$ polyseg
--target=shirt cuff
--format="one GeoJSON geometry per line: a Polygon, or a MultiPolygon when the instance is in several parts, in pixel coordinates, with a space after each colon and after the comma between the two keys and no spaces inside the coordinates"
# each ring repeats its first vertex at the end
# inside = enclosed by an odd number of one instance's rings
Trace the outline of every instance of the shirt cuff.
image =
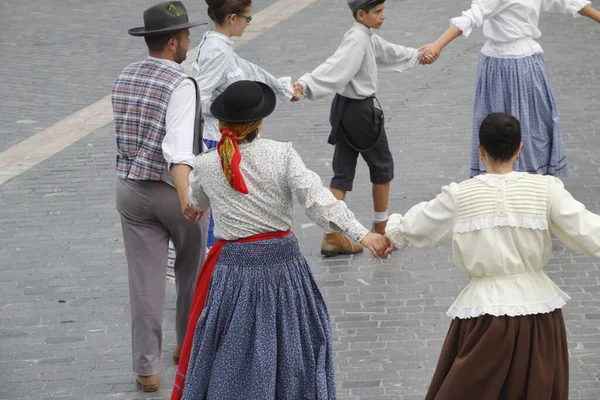
{"type": "Polygon", "coordinates": [[[170,160],[169,161],[169,169],[173,166],[171,165],[180,164],[184,164],[189,166],[193,168],[193,163],[195,156],[192,154],[181,153],[176,155],[170,160]]]}
{"type": "Polygon", "coordinates": [[[398,249],[406,248],[410,244],[405,238],[401,231],[401,227],[403,216],[400,214],[392,214],[389,218],[388,222],[386,226],[386,235],[393,243],[398,249]]]}
{"type": "Polygon", "coordinates": [[[366,228],[359,222],[355,218],[344,227],[343,232],[352,240],[358,243],[362,242],[362,241],[369,232],[370,231],[366,228]]]}
{"type": "Polygon", "coordinates": [[[462,16],[461,17],[457,17],[452,19],[451,18],[450,25],[453,25],[457,27],[462,31],[462,35],[465,37],[469,37],[472,32],[472,22],[468,17],[462,16]]]}
{"type": "Polygon", "coordinates": [[[583,0],[570,0],[567,6],[567,12],[571,14],[576,18],[580,17],[579,11],[580,11],[585,7],[592,4],[591,1],[583,0]]]}
{"type": "Polygon", "coordinates": [[[277,80],[281,86],[281,90],[277,92],[278,99],[284,102],[289,102],[292,98],[294,93],[293,88],[292,81],[291,77],[280,77],[282,78],[277,78],[277,80]]]}

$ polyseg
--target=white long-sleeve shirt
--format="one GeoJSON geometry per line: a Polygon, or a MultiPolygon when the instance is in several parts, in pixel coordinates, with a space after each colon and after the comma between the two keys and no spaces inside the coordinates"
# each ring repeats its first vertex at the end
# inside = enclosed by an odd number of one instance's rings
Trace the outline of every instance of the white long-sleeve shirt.
{"type": "Polygon", "coordinates": [[[268,232],[289,230],[293,223],[293,210],[294,196],[298,199],[308,217],[325,230],[331,232],[345,232],[353,241],[360,242],[369,231],[357,221],[345,202],[335,199],[331,191],[323,186],[321,179],[316,173],[306,168],[299,155],[289,143],[283,143],[257,137],[252,143],[243,142],[239,145],[242,158],[240,166],[241,172],[248,188],[248,194],[243,194],[231,188],[221,168],[219,156],[217,150],[208,150],[194,160],[194,169],[190,176],[190,202],[195,209],[203,211],[211,207],[215,222],[215,236],[228,241],[268,232]]]}
{"type": "Polygon", "coordinates": [[[289,101],[293,95],[293,90],[291,77],[276,78],[261,68],[239,57],[233,50],[233,41],[228,37],[215,31],[207,31],[199,44],[196,58],[192,66],[193,74],[199,86],[202,109],[204,116],[204,125],[203,138],[213,141],[218,141],[221,137],[218,127],[218,120],[210,112],[210,107],[214,99],[232,83],[242,80],[249,80],[258,81],[266,84],[274,90],[280,100],[289,101]]]}
{"type": "Polygon", "coordinates": [[[575,17],[579,16],[578,11],[592,3],[586,0],[473,0],[471,8],[463,12],[461,16],[452,19],[451,24],[456,26],[462,31],[464,36],[468,37],[472,32],[473,28],[483,26],[483,35],[488,40],[482,49],[482,53],[490,57],[507,58],[515,58],[528,56],[544,52],[535,39],[541,38],[541,32],[538,27],[541,11],[551,11],[571,14],[575,17]]]}
{"type": "MultiPolygon", "coordinates": [[[[196,106],[196,90],[193,81],[189,78],[182,81],[175,89],[172,94],[167,107],[167,111],[165,119],[166,133],[163,139],[162,146],[163,155],[170,169],[171,165],[176,164],[185,164],[191,166],[194,158],[193,150],[194,130],[196,106]]],[[[148,57],[154,60],[161,62],[183,72],[183,66],[173,61],[154,57],[148,57]]]]}
{"type": "Polygon", "coordinates": [[[304,75],[299,79],[303,86],[305,97],[314,100],[336,93],[349,98],[360,100],[377,95],[379,83],[377,71],[391,71],[402,72],[416,65],[418,53],[417,49],[390,43],[385,40],[363,24],[355,22],[351,29],[345,34],[340,45],[334,54],[312,72],[304,75]]]}
{"type": "Polygon", "coordinates": [[[422,249],[428,249],[452,243],[454,262],[470,279],[468,286],[462,291],[448,311],[448,315],[454,318],[471,318],[486,314],[516,316],[547,313],[564,306],[569,298],[542,270],[552,256],[552,233],[572,249],[600,258],[600,216],[589,211],[566,191],[562,182],[555,177],[514,172],[506,175],[483,175],[444,187],[436,199],[416,205],[404,215],[394,214],[389,219],[386,234],[399,247],[409,244],[422,249]]]}

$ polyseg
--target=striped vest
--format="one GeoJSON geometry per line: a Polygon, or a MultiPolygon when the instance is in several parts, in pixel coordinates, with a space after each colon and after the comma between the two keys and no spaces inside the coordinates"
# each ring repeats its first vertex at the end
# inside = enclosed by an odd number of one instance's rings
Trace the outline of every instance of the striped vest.
{"type": "MultiPolygon", "coordinates": [[[[129,65],[118,77],[112,92],[112,103],[114,117],[117,149],[116,166],[118,177],[123,179],[142,180],[158,180],[171,181],[167,175],[167,165],[162,152],[162,143],[167,130],[165,122],[168,104],[172,93],[182,81],[188,77],[185,73],[159,61],[148,58],[146,60],[129,65]]],[[[201,141],[202,123],[198,91],[196,86],[197,99],[196,104],[196,119],[194,137],[194,154],[199,154],[202,147],[198,145],[201,141]]]]}

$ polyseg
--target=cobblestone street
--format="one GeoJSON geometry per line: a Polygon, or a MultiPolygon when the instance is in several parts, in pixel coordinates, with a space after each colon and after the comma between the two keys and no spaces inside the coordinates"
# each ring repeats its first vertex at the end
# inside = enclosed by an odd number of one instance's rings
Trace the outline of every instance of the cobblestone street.
{"type": "MultiPolygon", "coordinates": [[[[130,318],[127,270],[119,220],[115,207],[114,126],[110,124],[0,186],[0,399],[46,400],[169,399],[175,368],[170,358],[175,344],[174,284],[168,285],[160,392],[149,394],[140,392],[131,369],[130,318]]],[[[323,232],[296,207],[295,233],[321,287],[332,321],[339,400],[423,400],[451,319],[444,314],[467,280],[453,264],[450,247],[427,252],[409,248],[382,262],[367,254],[322,260],[319,249],[323,232]]],[[[32,1],[0,5],[0,64],[0,152],[109,94],[116,76],[129,63],[146,57],[144,40],[126,35],[127,28],[140,25],[142,11],[155,2],[143,1],[92,0],[32,1]]],[[[380,74],[380,98],[385,114],[387,131],[395,160],[396,178],[392,184],[390,211],[403,213],[416,203],[433,198],[444,184],[468,178],[475,69],[483,39],[479,31],[468,39],[456,39],[433,66],[419,66],[403,74],[380,74]]],[[[541,42],[558,104],[570,171],[566,188],[592,211],[600,214],[600,26],[585,18],[574,19],[568,15],[543,14],[541,42]]],[[[569,337],[571,400],[600,400],[600,261],[572,251],[556,240],[553,259],[545,271],[572,299],[564,309],[569,337]]],[[[278,76],[300,77],[333,53],[352,21],[345,0],[319,0],[235,50],[242,56],[278,76]]],[[[293,143],[309,168],[317,172],[327,186],[331,177],[332,146],[327,145],[330,97],[319,101],[282,104],[265,123],[263,136],[293,143]]],[[[447,28],[449,19],[469,7],[469,1],[419,0],[387,0],[383,38],[413,48],[434,40],[447,28]]],[[[349,205],[364,225],[371,226],[371,189],[366,165],[361,159],[349,205]]],[[[204,1],[185,2],[192,19],[208,20],[204,1]]],[[[196,47],[207,26],[192,30],[192,46],[196,47]]],[[[254,0],[254,15],[276,0],[254,0]]]]}

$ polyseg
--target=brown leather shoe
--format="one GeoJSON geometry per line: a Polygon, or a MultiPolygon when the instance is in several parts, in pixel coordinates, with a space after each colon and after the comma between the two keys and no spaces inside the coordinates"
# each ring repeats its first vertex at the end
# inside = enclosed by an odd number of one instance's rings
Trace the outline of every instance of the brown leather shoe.
{"type": "Polygon", "coordinates": [[[148,376],[136,375],[136,382],[140,384],[143,392],[157,392],[160,388],[160,377],[159,373],[148,376]]]}
{"type": "Polygon", "coordinates": [[[376,233],[383,235],[385,235],[385,231],[388,220],[384,221],[378,222],[373,222],[371,232],[376,233]]]}
{"type": "Polygon", "coordinates": [[[178,364],[180,360],[182,350],[182,346],[178,345],[177,345],[174,350],[173,355],[173,360],[175,364],[178,364]]]}
{"type": "Polygon", "coordinates": [[[354,254],[362,252],[363,248],[360,244],[352,242],[345,234],[341,233],[327,233],[324,237],[322,242],[321,249],[321,254],[326,257],[333,257],[338,255],[347,254],[354,254]]]}

